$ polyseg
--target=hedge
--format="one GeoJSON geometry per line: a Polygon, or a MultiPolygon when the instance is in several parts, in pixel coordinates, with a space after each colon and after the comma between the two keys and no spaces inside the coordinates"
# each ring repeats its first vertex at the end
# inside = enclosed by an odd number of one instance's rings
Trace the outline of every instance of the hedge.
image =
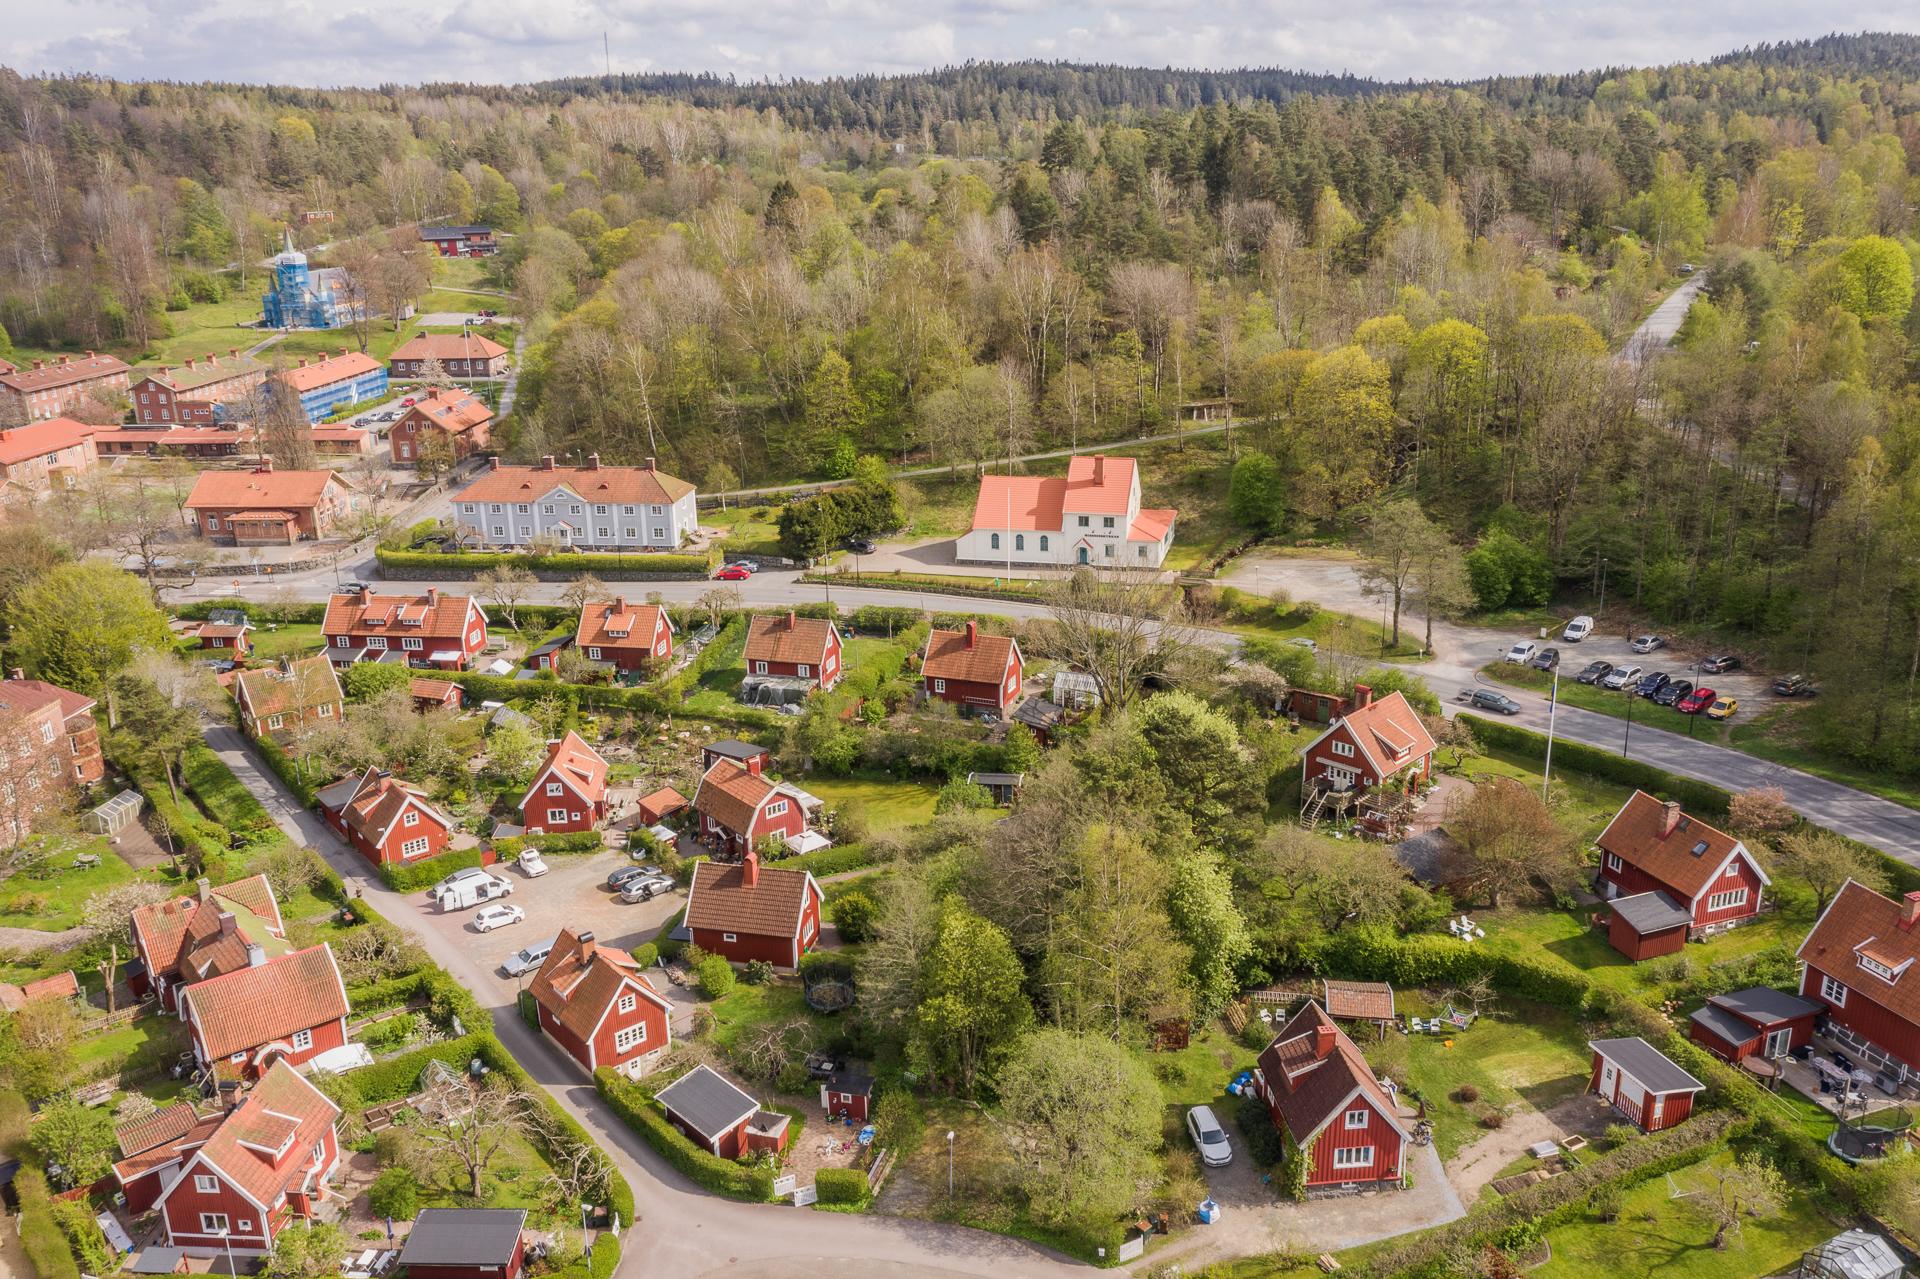
{"type": "Polygon", "coordinates": [[[175,801],[164,777],[132,759],[124,750],[124,741],[116,735],[107,738],[106,755],[116,768],[126,775],[146,798],[151,809],[163,816],[173,834],[175,846],[201,864],[221,858],[228,850],[231,835],[226,829],[202,816],[188,806],[175,801]]]}
{"type": "MultiPolygon", "coordinates": [[[[552,1274],[554,1279],[609,1279],[617,1268],[622,1254],[620,1238],[607,1231],[602,1231],[595,1238],[591,1252],[591,1270],[586,1257],[552,1274]]],[[[623,1228],[632,1225],[631,1215],[621,1214],[623,1228]]]]}
{"type": "Polygon", "coordinates": [[[298,603],[272,604],[236,599],[211,599],[184,603],[174,610],[177,617],[192,620],[204,620],[216,611],[236,611],[242,613],[256,626],[268,623],[283,624],[317,624],[324,620],[327,605],[323,603],[298,603]]]}
{"type": "Polygon", "coordinates": [[[868,1175],[859,1169],[828,1167],[817,1170],[815,1181],[818,1203],[833,1205],[865,1205],[869,1199],[868,1175]]]}
{"type": "Polygon", "coordinates": [[[828,573],[810,572],[802,574],[799,580],[809,583],[913,592],[923,594],[955,595],[1025,602],[1034,602],[1046,599],[1045,587],[1026,588],[990,585],[990,578],[977,585],[928,577],[922,578],[896,571],[888,573],[863,573],[857,576],[844,572],[828,573]]]}
{"type": "Polygon", "coordinates": [[[13,1185],[19,1202],[17,1225],[21,1242],[39,1279],[80,1279],[80,1268],[54,1216],[50,1193],[43,1175],[39,1169],[23,1162],[14,1176],[13,1185]]]}
{"type": "Polygon", "coordinates": [[[595,553],[567,552],[541,555],[488,552],[443,553],[376,548],[375,557],[384,575],[398,569],[398,575],[427,572],[468,579],[491,568],[513,566],[533,572],[570,575],[592,574],[606,580],[630,580],[704,578],[713,568],[715,556],[667,553],[595,553]]]}
{"type": "Polygon", "coordinates": [[[493,842],[495,854],[502,860],[511,859],[528,847],[547,853],[558,854],[590,853],[600,851],[604,846],[604,839],[600,831],[588,831],[526,836],[509,836],[493,842]]]}
{"type": "Polygon", "coordinates": [[[303,807],[312,808],[316,803],[316,788],[311,781],[302,777],[296,763],[277,743],[265,738],[253,740],[255,751],[271,772],[296,795],[303,807]]]}
{"type": "Polygon", "coordinates": [[[278,829],[272,817],[213,750],[203,743],[196,743],[185,752],[181,770],[184,783],[208,815],[231,831],[243,833],[278,829]]]}
{"type": "MultiPolygon", "coordinates": [[[[1677,775],[1643,762],[1558,736],[1553,741],[1554,765],[1678,800],[1688,810],[1702,816],[1725,818],[1733,796],[1723,788],[1677,775]]],[[[1532,759],[1544,759],[1547,739],[1545,735],[1508,723],[1464,713],[1457,718],[1468,722],[1478,743],[1485,748],[1508,751],[1532,759]]]]}
{"type": "Polygon", "coordinates": [[[481,865],[481,850],[477,847],[461,850],[450,850],[426,859],[408,863],[383,863],[379,868],[380,878],[389,889],[398,892],[409,892],[425,889],[453,871],[481,865]]]}
{"type": "Polygon", "coordinates": [[[773,1198],[774,1165],[766,1161],[747,1165],[721,1158],[697,1147],[656,1109],[652,1092],[603,1068],[595,1072],[595,1087],[611,1109],[673,1166],[703,1188],[724,1197],[751,1202],[770,1202],[773,1198]]]}
{"type": "Polygon", "coordinates": [[[868,843],[855,843],[782,858],[768,864],[783,869],[808,870],[818,878],[875,865],[878,859],[876,850],[868,843]]]}

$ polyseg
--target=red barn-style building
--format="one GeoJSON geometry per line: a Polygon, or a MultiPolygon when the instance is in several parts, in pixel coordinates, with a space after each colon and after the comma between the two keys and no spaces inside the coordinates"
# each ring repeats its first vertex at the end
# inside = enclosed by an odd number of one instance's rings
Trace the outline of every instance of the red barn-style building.
{"type": "Polygon", "coordinates": [[[591,601],[583,605],[573,642],[589,661],[608,663],[622,672],[639,672],[672,659],[674,629],[665,609],[656,605],[635,605],[620,597],[610,601],[591,601]]]}
{"type": "Polygon", "coordinates": [[[1674,1126],[1690,1116],[1695,1095],[1705,1086],[1640,1037],[1593,1040],[1589,1045],[1594,1054],[1589,1088],[1648,1134],[1674,1126]]]}
{"type": "MultiPolygon", "coordinates": [[[[1603,858],[1595,885],[1602,896],[1615,903],[1649,893],[1662,894],[1686,914],[1686,937],[1691,940],[1754,919],[1760,912],[1763,891],[1771,882],[1740,840],[1684,813],[1677,802],[1663,802],[1642,791],[1635,791],[1596,841],[1603,858]]],[[[1665,951],[1642,945],[1636,958],[1665,951]]]]}
{"type": "Polygon", "coordinates": [[[328,944],[322,944],[269,959],[256,950],[249,966],[188,985],[180,996],[196,1060],[225,1077],[259,1078],[273,1062],[282,1060],[296,1066],[345,1043],[349,1005],[343,981],[328,944]]]}
{"type": "Polygon", "coordinates": [[[171,1245],[199,1258],[263,1256],[271,1251],[274,1238],[294,1220],[312,1218],[318,1205],[330,1192],[329,1182],[340,1161],[335,1125],[339,1108],[284,1062],[275,1062],[246,1097],[207,1133],[204,1143],[188,1151],[180,1142],[180,1169],[156,1200],[171,1245]]]}
{"type": "Polygon", "coordinates": [[[528,835],[592,831],[606,815],[608,766],[605,760],[575,732],[570,731],[553,743],[519,804],[522,823],[528,835]]]}
{"type": "Polygon", "coordinates": [[[561,930],[553,948],[527,988],[536,1004],[541,1029],[589,1074],[601,1067],[611,1067],[629,1074],[640,1074],[670,1047],[670,1003],[657,993],[633,956],[623,950],[598,945],[592,933],[568,930],[561,930]]]}
{"type": "Polygon", "coordinates": [[[444,849],[451,834],[453,821],[428,802],[424,791],[371,766],[360,774],[341,779],[318,792],[315,798],[324,818],[353,848],[374,865],[413,862],[436,855],[444,849]]]}
{"type": "Polygon", "coordinates": [[[1709,997],[1705,1006],[1690,1015],[1689,1033],[1692,1040],[1727,1061],[1736,1063],[1752,1055],[1775,1060],[1810,1042],[1822,1005],[1767,987],[1756,987],[1709,997]]]}
{"type": "Polygon", "coordinates": [[[757,854],[749,852],[740,863],[698,862],[694,868],[684,919],[694,945],[739,964],[758,959],[786,968],[797,968],[801,956],[813,948],[819,938],[822,892],[809,871],[761,867],[757,854]]]}
{"type": "Polygon", "coordinates": [[[793,611],[778,615],[756,615],[751,619],[744,654],[748,676],[771,676],[811,680],[819,689],[830,690],[842,677],[841,642],[837,628],[826,619],[800,617],[793,611]]]}
{"type": "Polygon", "coordinates": [[[1402,1125],[1395,1102],[1378,1081],[1357,1046],[1317,1002],[1309,1001],[1278,1033],[1259,1058],[1253,1076],[1255,1095],[1268,1107],[1275,1126],[1293,1140],[1306,1162],[1305,1184],[1308,1194],[1348,1188],[1393,1189],[1402,1185],[1408,1132],[1402,1125]]]}
{"type": "Polygon", "coordinates": [[[164,1011],[175,1011],[182,987],[251,966],[256,948],[267,961],[286,954],[285,926],[267,876],[255,875],[215,888],[206,877],[199,880],[194,894],[142,905],[133,910],[130,921],[137,962],[128,980],[137,997],[154,993],[164,1011]]]}
{"type": "Polygon", "coordinates": [[[698,1145],[717,1156],[728,1159],[760,1151],[777,1152],[784,1149],[788,1134],[788,1116],[762,1109],[752,1096],[703,1063],[655,1094],[670,1123],[698,1145]]]}
{"type": "Polygon", "coordinates": [[[821,1105],[828,1118],[852,1120],[855,1124],[863,1124],[869,1119],[874,1081],[872,1076],[861,1071],[841,1070],[829,1075],[821,1084],[821,1105]]]}
{"type": "Polygon", "coordinates": [[[738,856],[756,848],[768,836],[777,836],[783,841],[806,831],[806,815],[800,793],[763,776],[763,757],[751,757],[744,765],[727,758],[717,759],[703,775],[692,802],[698,818],[697,834],[723,856],[738,856]]]}
{"type": "Polygon", "coordinates": [[[516,1209],[430,1208],[419,1211],[406,1237],[398,1263],[410,1279],[519,1279],[524,1265],[526,1211],[516,1209]]]}
{"type": "Polygon", "coordinates": [[[475,598],[467,595],[445,595],[431,586],[422,595],[380,595],[366,589],[330,596],[322,627],[328,660],[341,669],[361,661],[400,661],[411,667],[466,671],[486,646],[488,619],[475,598]]]}
{"type": "Polygon", "coordinates": [[[1920,1073],[1920,973],[1920,892],[1908,893],[1898,902],[1849,879],[1827,906],[1801,945],[1797,957],[1804,963],[1800,996],[1820,1003],[1826,1019],[1825,1033],[1859,1059],[1904,1081],[1920,1073]]]}
{"type": "Polygon", "coordinates": [[[1303,788],[1309,792],[1319,787],[1339,791],[1383,787],[1391,781],[1413,780],[1423,782],[1430,776],[1432,757],[1438,745],[1402,693],[1396,690],[1376,699],[1368,685],[1355,685],[1353,706],[1303,750],[1303,788]]]}
{"type": "Polygon", "coordinates": [[[930,632],[922,663],[923,688],[928,697],[967,707],[992,711],[1002,716],[1020,697],[1024,668],[1019,646],[1013,637],[981,634],[977,622],[969,620],[962,631],[935,629],[930,632]]]}

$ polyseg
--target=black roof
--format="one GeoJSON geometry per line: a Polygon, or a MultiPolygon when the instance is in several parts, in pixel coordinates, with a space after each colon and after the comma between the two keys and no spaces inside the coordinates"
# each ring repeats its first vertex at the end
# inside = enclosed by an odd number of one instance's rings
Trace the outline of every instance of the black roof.
{"type": "Polygon", "coordinates": [[[171,1274],[178,1270],[184,1255],[183,1248],[150,1246],[134,1254],[126,1267],[129,1272],[137,1274],[171,1274]]]}
{"type": "Polygon", "coordinates": [[[568,647],[574,642],[574,635],[568,634],[549,639],[530,651],[528,655],[531,658],[568,647]]]}
{"type": "Polygon", "coordinates": [[[1769,1025],[1820,1011],[1821,1005],[1797,996],[1766,987],[1754,987],[1709,997],[1709,1003],[1759,1026],[1769,1025]]]}
{"type": "Polygon", "coordinates": [[[1004,786],[1009,787],[1017,787],[1023,784],[1024,774],[993,772],[977,772],[968,774],[968,782],[986,787],[1004,786]]]}
{"type": "Polygon", "coordinates": [[[1589,1046],[1614,1063],[1653,1093],[1691,1092],[1702,1090],[1705,1086],[1640,1037],[1593,1040],[1589,1046]]]}
{"type": "Polygon", "coordinates": [[[1014,720],[1035,728],[1049,729],[1061,723],[1065,716],[1065,708],[1048,700],[1035,696],[1023,700],[1015,709],[1012,716],[1014,720]]]}
{"type": "Polygon", "coordinates": [[[861,1071],[849,1069],[844,1069],[828,1075],[826,1082],[830,1091],[861,1095],[870,1095],[875,1081],[871,1075],[861,1071]]]}
{"type": "Polygon", "coordinates": [[[655,1099],[697,1131],[711,1138],[725,1132],[760,1109],[758,1103],[748,1094],[703,1063],[657,1093],[655,1099]]]}
{"type": "Polygon", "coordinates": [[[769,754],[768,748],[735,739],[722,739],[718,741],[708,743],[703,747],[703,751],[737,760],[744,760],[769,754]]]}
{"type": "Polygon", "coordinates": [[[1687,910],[1665,892],[1656,890],[1614,900],[1611,904],[1616,915],[1638,934],[1643,935],[1689,925],[1692,917],[1687,910]]]}
{"type": "Polygon", "coordinates": [[[503,1209],[431,1208],[420,1211],[404,1244],[398,1263],[404,1266],[504,1266],[510,1262],[525,1224],[526,1210],[503,1209]]]}
{"type": "Polygon", "coordinates": [[[476,225],[446,225],[444,226],[421,226],[420,231],[420,238],[424,240],[429,239],[443,238],[449,235],[480,235],[491,234],[493,230],[490,226],[476,225]]]}
{"type": "Polygon", "coordinates": [[[1690,1014],[1690,1020],[1708,1030],[1724,1042],[1737,1047],[1757,1039],[1761,1032],[1755,1026],[1723,1009],[1710,1004],[1690,1014]]]}

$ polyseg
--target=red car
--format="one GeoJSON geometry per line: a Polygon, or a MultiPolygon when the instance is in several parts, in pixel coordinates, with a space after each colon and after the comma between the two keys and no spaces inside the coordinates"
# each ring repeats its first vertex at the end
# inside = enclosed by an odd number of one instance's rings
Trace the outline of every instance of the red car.
{"type": "Polygon", "coordinates": [[[401,400],[401,407],[414,407],[417,401],[414,397],[409,397],[401,400]]]}
{"type": "Polygon", "coordinates": [[[1713,705],[1718,696],[1714,689],[1702,686],[1697,688],[1679,701],[1674,708],[1684,714],[1699,714],[1713,705]]]}
{"type": "Polygon", "coordinates": [[[751,576],[751,570],[742,565],[735,564],[725,566],[715,573],[714,580],[729,581],[741,581],[748,580],[751,576]]]}

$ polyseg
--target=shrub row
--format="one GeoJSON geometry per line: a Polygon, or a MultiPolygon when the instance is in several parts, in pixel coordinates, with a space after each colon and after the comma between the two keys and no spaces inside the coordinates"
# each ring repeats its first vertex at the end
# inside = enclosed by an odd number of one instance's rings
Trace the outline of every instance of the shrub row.
{"type": "Polygon", "coordinates": [[[783,858],[769,864],[785,869],[808,870],[818,878],[862,868],[876,864],[877,854],[869,844],[855,843],[783,858]]]}
{"type": "Polygon", "coordinates": [[[261,738],[253,742],[256,754],[272,773],[296,795],[303,807],[314,808],[316,787],[310,780],[303,777],[298,766],[285,750],[269,739],[261,738]]]}
{"type": "Polygon", "coordinates": [[[232,832],[250,834],[277,829],[271,816],[214,751],[203,743],[196,743],[185,752],[181,769],[182,780],[208,815],[232,832]]]}
{"type": "Polygon", "coordinates": [[[540,555],[483,552],[443,553],[376,548],[376,559],[384,575],[421,575],[466,579],[492,568],[514,566],[539,574],[577,575],[592,574],[606,580],[662,580],[705,577],[713,568],[715,556],[667,553],[589,553],[571,552],[540,555]]]}
{"type": "MultiPolygon", "coordinates": [[[[554,1273],[553,1279],[609,1279],[617,1268],[622,1254],[620,1238],[607,1231],[603,1231],[596,1236],[590,1255],[554,1273]]],[[[631,1224],[631,1216],[621,1215],[623,1228],[631,1224]]]]}
{"type": "Polygon", "coordinates": [[[324,620],[326,603],[295,603],[273,604],[235,599],[212,599],[182,603],[175,611],[178,617],[193,620],[205,620],[213,611],[239,611],[256,626],[268,623],[285,624],[317,624],[324,620]]]}
{"type": "Polygon", "coordinates": [[[546,853],[559,854],[591,853],[599,851],[605,844],[600,831],[586,831],[526,836],[510,836],[494,841],[493,848],[498,857],[504,861],[518,856],[521,851],[530,847],[546,853]]]}
{"type": "Polygon", "coordinates": [[[176,802],[164,776],[136,761],[121,747],[123,743],[116,737],[110,736],[105,750],[112,764],[132,780],[134,785],[146,798],[151,809],[160,814],[173,834],[174,844],[193,860],[204,865],[223,857],[229,846],[230,835],[226,829],[202,816],[188,805],[176,802]]]}
{"type": "Polygon", "coordinates": [[[51,1197],[45,1178],[38,1168],[23,1162],[14,1176],[13,1185],[19,1204],[16,1223],[22,1244],[39,1279],[80,1279],[79,1266],[54,1216],[51,1197]]]}
{"type": "Polygon", "coordinates": [[[1046,598],[1044,587],[1029,588],[991,585],[992,578],[977,585],[930,577],[917,577],[896,571],[882,574],[863,573],[857,576],[846,572],[827,573],[813,572],[802,574],[799,580],[804,582],[853,587],[907,591],[924,594],[937,594],[1032,602],[1046,598]]]}
{"type": "Polygon", "coordinates": [[[822,1204],[865,1206],[870,1198],[867,1174],[860,1169],[829,1167],[819,1169],[814,1176],[818,1202],[822,1204]]]}
{"type": "Polygon", "coordinates": [[[425,889],[453,871],[481,865],[481,849],[475,848],[452,850],[415,862],[382,864],[378,872],[384,884],[395,892],[409,892],[425,889]]]}
{"type": "Polygon", "coordinates": [[[767,1162],[746,1165],[723,1159],[697,1147],[665,1118],[655,1106],[652,1091],[646,1086],[634,1084],[604,1068],[595,1073],[595,1086],[610,1108],[667,1161],[705,1190],[733,1199],[754,1202],[769,1202],[773,1197],[774,1167],[767,1162]]]}
{"type": "MultiPolygon", "coordinates": [[[[1580,772],[1677,800],[1693,814],[1711,818],[1725,818],[1732,796],[1723,788],[1677,775],[1654,766],[1558,736],[1553,743],[1555,766],[1580,772]]],[[[1547,737],[1519,726],[1474,715],[1459,716],[1470,724],[1475,740],[1484,748],[1507,751],[1531,759],[1544,759],[1547,737]]]]}
{"type": "MultiPolygon", "coordinates": [[[[575,1142],[593,1146],[597,1144],[586,1128],[560,1105],[551,1094],[531,1077],[492,1034],[479,1035],[481,1043],[478,1055],[489,1068],[504,1077],[540,1105],[575,1142]]],[[[609,1159],[608,1207],[628,1226],[635,1222],[636,1206],[632,1187],[609,1159]]],[[[606,1279],[597,1263],[594,1272],[597,1279],[606,1279]]]]}

